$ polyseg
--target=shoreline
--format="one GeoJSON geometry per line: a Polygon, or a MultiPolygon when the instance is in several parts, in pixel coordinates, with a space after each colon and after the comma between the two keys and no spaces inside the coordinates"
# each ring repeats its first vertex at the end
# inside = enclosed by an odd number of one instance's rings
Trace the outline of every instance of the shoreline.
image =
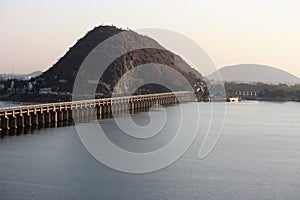
{"type": "MultiPolygon", "coordinates": [[[[46,94],[42,94],[36,93],[32,94],[24,93],[14,93],[9,95],[5,95],[5,97],[0,97],[0,101],[7,102],[8,104],[21,105],[34,105],[51,103],[66,102],[72,101],[72,96],[70,95],[66,95],[46,94]]],[[[243,97],[245,98],[240,98],[241,101],[248,101],[269,102],[295,102],[299,103],[300,99],[290,98],[267,97],[247,98],[243,97]]],[[[228,99],[220,98],[221,99],[215,98],[217,99],[212,99],[211,102],[226,102],[227,100],[228,99]]]]}

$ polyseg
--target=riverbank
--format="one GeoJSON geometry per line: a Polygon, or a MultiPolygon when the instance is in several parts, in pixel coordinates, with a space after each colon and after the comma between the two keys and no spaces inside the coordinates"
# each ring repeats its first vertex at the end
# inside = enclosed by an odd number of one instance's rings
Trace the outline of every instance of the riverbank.
{"type": "Polygon", "coordinates": [[[11,94],[0,97],[0,101],[15,102],[17,102],[23,104],[30,104],[47,103],[64,102],[71,101],[72,98],[71,95],[67,95],[49,94],[31,93],[13,93],[11,94]]]}
{"type": "Polygon", "coordinates": [[[300,99],[296,98],[289,98],[285,97],[287,98],[277,97],[242,97],[241,100],[244,101],[242,100],[249,101],[253,101],[270,102],[300,102],[300,99]]]}
{"type": "MultiPolygon", "coordinates": [[[[12,104],[17,104],[28,105],[44,103],[48,103],[65,102],[72,101],[72,96],[71,94],[67,95],[67,94],[63,95],[59,94],[54,94],[26,93],[11,93],[13,94],[8,94],[0,96],[0,101],[3,101],[8,102],[12,104]]],[[[300,99],[296,98],[292,98],[272,97],[239,97],[241,101],[251,101],[272,102],[300,102],[300,99]]],[[[224,102],[228,100],[224,98],[223,98],[221,99],[212,99],[213,102],[224,102]]]]}

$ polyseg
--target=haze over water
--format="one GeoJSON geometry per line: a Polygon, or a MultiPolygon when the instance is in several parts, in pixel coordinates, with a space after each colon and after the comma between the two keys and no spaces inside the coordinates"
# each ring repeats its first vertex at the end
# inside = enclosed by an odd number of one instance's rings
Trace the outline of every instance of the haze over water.
{"type": "MultiPolygon", "coordinates": [[[[32,134],[8,137],[0,140],[0,192],[2,200],[15,199],[106,199],[273,199],[300,199],[300,137],[299,133],[300,127],[299,119],[300,111],[299,103],[286,103],[244,102],[237,104],[227,104],[227,117],[223,133],[212,153],[203,160],[199,160],[197,156],[202,139],[203,131],[207,122],[205,115],[209,109],[209,104],[203,103],[199,104],[203,114],[200,135],[183,157],[172,165],[160,171],[141,175],[135,175],[118,172],[103,165],[92,157],[83,146],[73,126],[54,129],[44,129],[36,131],[32,134]]],[[[101,120],[101,126],[111,131],[112,136],[119,133],[112,119],[101,120]]],[[[138,113],[134,119],[138,123],[143,123],[147,119],[148,113],[138,113]]],[[[178,106],[167,107],[167,111],[170,115],[175,112],[178,106]]],[[[184,109],[194,109],[195,103],[184,104],[184,109]]],[[[157,117],[153,120],[162,120],[157,117]]]]}

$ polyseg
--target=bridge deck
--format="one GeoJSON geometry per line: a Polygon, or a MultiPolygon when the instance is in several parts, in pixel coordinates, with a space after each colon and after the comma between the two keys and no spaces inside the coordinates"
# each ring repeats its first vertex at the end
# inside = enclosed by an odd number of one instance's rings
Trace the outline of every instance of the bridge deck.
{"type": "Polygon", "coordinates": [[[114,111],[123,113],[127,111],[133,112],[142,108],[148,108],[156,104],[164,105],[167,104],[173,104],[181,102],[192,101],[192,92],[186,91],[180,91],[182,92],[177,92],[153,94],[118,97],[100,99],[96,99],[77,101],[63,102],[20,106],[4,108],[0,108],[0,130],[4,130],[20,128],[28,126],[50,124],[61,121],[79,119],[96,116],[101,119],[105,115],[109,115],[114,111]]]}

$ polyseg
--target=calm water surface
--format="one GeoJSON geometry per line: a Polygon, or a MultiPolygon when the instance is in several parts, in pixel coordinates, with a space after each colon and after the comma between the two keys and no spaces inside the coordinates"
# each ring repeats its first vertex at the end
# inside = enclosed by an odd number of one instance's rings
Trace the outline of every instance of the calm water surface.
{"type": "MultiPolygon", "coordinates": [[[[7,137],[0,139],[0,200],[12,199],[16,200],[33,199],[76,199],[80,200],[119,199],[212,199],[300,199],[300,104],[294,103],[264,103],[246,102],[244,103],[227,105],[228,112],[223,133],[212,153],[203,160],[199,160],[197,156],[205,128],[208,120],[204,117],[210,106],[204,103],[199,105],[203,113],[199,136],[186,154],[179,160],[171,166],[157,172],[140,175],[125,174],[111,169],[103,165],[92,157],[80,142],[75,127],[66,127],[54,129],[43,129],[26,135],[7,137]]],[[[114,135],[119,132],[112,119],[101,121],[102,126],[114,135]]],[[[148,119],[148,113],[141,113],[134,116],[136,123],[142,123],[148,119]]],[[[166,108],[170,115],[179,107],[174,106],[166,108]]],[[[195,103],[185,104],[184,109],[194,109],[195,103]]],[[[112,140],[117,139],[112,136],[112,140]]]]}

